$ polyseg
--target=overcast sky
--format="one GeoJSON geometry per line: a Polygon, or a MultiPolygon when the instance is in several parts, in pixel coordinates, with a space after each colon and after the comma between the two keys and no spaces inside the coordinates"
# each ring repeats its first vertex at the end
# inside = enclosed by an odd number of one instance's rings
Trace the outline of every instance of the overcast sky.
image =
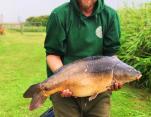
{"type": "MultiPolygon", "coordinates": [[[[31,16],[35,16],[46,15],[50,14],[52,10],[53,9],[58,6],[62,4],[63,3],[70,1],[68,0],[0,0],[0,21],[1,23],[3,19],[3,22],[17,22],[19,20],[24,21],[27,17],[31,16]]],[[[109,0],[105,0],[106,4],[107,4],[112,7],[116,9],[117,8],[121,7],[125,4],[130,5],[132,4],[132,2],[137,4],[137,6],[141,4],[141,3],[148,2],[148,1],[151,2],[151,0],[109,0]],[[122,2],[124,1],[124,3],[122,2]]]]}

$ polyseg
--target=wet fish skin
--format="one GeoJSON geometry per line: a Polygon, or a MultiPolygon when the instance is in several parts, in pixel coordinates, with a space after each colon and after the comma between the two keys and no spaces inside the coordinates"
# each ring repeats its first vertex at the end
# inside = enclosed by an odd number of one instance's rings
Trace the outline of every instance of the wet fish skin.
{"type": "Polygon", "coordinates": [[[90,96],[95,97],[95,95],[106,91],[112,84],[115,81],[119,82],[123,84],[133,81],[140,77],[141,77],[141,73],[130,66],[121,61],[116,57],[100,56],[93,56],[95,57],[90,57],[79,60],[67,65],[63,66],[61,69],[48,79],[44,81],[43,82],[32,86],[24,93],[24,97],[27,98],[32,98],[32,101],[29,109],[32,110],[38,108],[45,101],[47,97],[57,92],[67,89],[71,90],[73,94],[73,96],[79,97],[83,97],[90,96]]]}

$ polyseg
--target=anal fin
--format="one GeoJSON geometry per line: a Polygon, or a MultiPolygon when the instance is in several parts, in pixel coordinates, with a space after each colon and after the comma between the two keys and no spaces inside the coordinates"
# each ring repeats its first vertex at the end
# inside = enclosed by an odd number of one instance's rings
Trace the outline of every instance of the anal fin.
{"type": "Polygon", "coordinates": [[[95,93],[95,94],[89,97],[89,101],[91,101],[97,97],[98,93],[95,93]]]}

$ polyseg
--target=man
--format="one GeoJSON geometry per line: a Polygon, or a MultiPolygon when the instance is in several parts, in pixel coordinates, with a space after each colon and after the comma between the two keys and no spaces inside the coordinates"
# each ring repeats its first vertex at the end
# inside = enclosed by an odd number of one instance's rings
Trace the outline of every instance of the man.
{"type": "MultiPolygon", "coordinates": [[[[79,59],[90,56],[102,55],[113,56],[118,50],[120,46],[119,37],[120,39],[120,30],[118,17],[116,12],[112,9],[104,5],[104,0],[70,0],[70,2],[62,5],[54,10],[51,14],[48,21],[47,29],[47,33],[45,42],[45,46],[47,58],[47,73],[49,78],[52,74],[64,65],[72,62],[79,59]]],[[[68,89],[61,92],[61,96],[59,93],[55,94],[51,97],[54,108],[55,117],[109,117],[110,103],[110,97],[111,93],[110,91],[103,93],[99,95],[93,100],[89,102],[87,97],[82,98],[78,98],[72,97],[72,93],[68,89]]],[[[116,83],[111,89],[117,89],[121,87],[120,83],[116,83]]]]}

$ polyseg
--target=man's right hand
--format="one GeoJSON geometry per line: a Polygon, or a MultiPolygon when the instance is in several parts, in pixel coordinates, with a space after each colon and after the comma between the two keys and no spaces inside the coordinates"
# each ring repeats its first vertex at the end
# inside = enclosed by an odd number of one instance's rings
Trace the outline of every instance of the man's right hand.
{"type": "Polygon", "coordinates": [[[72,92],[68,89],[61,91],[61,96],[64,97],[71,97],[72,96],[72,92]]]}

